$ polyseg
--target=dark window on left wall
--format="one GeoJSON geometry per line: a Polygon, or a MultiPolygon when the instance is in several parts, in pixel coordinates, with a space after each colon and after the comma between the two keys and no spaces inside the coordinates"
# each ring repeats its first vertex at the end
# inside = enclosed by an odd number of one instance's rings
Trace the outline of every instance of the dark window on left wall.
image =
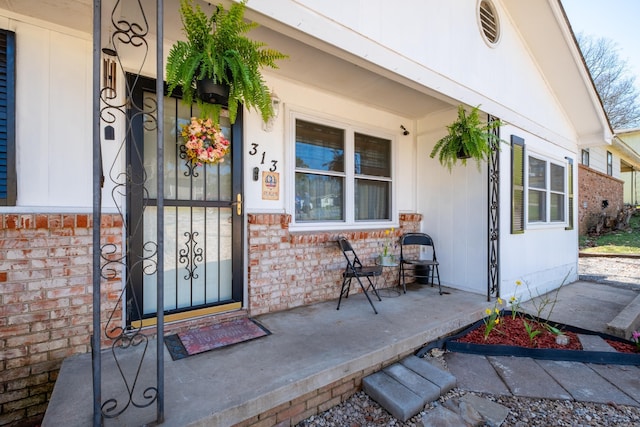
{"type": "Polygon", "coordinates": [[[15,164],[15,33],[0,29],[0,206],[14,206],[16,202],[16,196],[17,182],[15,164]]]}

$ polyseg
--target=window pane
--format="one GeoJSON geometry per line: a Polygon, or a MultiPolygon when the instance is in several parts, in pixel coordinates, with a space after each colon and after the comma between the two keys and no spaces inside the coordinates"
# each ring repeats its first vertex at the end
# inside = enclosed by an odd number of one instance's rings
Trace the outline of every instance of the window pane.
{"type": "Polygon", "coordinates": [[[542,222],[546,221],[545,191],[528,190],[528,222],[542,222]]]}
{"type": "Polygon", "coordinates": [[[296,120],[296,144],[295,148],[296,156],[296,168],[302,168],[329,171],[344,172],[344,130],[300,120],[296,120]]]}
{"type": "Polygon", "coordinates": [[[344,197],[344,178],[340,177],[303,173],[296,173],[296,184],[295,215],[296,221],[321,221],[344,220],[344,211],[343,207],[344,197]]]}
{"type": "Polygon", "coordinates": [[[565,193],[565,187],[564,183],[565,177],[565,167],[554,164],[550,164],[550,183],[552,191],[561,192],[565,193]]]}
{"type": "Polygon", "coordinates": [[[376,181],[360,179],[356,179],[355,192],[355,216],[356,220],[364,220],[391,219],[390,212],[390,183],[383,181],[376,181]]]}
{"type": "Polygon", "coordinates": [[[362,134],[355,133],[355,157],[354,161],[356,174],[387,177],[391,177],[391,141],[386,139],[379,138],[362,134]]]}
{"type": "Polygon", "coordinates": [[[550,196],[550,221],[564,221],[564,195],[560,194],[552,193],[550,196]]]}
{"type": "Polygon", "coordinates": [[[529,187],[541,189],[546,189],[546,162],[542,160],[537,159],[533,157],[529,157],[529,187]]]}

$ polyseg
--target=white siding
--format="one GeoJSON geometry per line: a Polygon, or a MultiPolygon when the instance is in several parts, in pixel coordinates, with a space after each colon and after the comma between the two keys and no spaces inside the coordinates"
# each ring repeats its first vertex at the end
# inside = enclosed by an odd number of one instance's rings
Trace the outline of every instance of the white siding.
{"type": "Polygon", "coordinates": [[[92,204],[91,169],[92,144],[91,135],[91,43],[87,38],[58,31],[37,24],[5,18],[2,22],[6,28],[16,32],[16,65],[17,69],[16,88],[16,135],[18,196],[17,203],[18,207],[87,208],[92,204]]]}

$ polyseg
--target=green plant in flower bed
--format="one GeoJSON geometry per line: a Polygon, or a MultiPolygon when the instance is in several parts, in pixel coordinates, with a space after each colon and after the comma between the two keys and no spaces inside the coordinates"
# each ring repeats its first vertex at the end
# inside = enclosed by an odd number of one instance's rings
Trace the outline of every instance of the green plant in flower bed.
{"type": "Polygon", "coordinates": [[[497,308],[503,304],[502,298],[497,298],[493,308],[487,308],[484,312],[488,315],[483,319],[485,324],[484,333],[484,339],[486,340],[491,332],[496,326],[500,324],[502,309],[497,308]]]}

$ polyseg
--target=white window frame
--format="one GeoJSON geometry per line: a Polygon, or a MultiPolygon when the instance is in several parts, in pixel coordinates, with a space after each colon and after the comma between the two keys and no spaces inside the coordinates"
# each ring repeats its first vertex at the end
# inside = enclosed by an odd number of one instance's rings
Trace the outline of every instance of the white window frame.
{"type": "MultiPolygon", "coordinates": [[[[535,152],[529,152],[526,154],[525,187],[525,207],[527,228],[531,229],[547,227],[565,227],[569,224],[568,217],[570,213],[569,209],[568,174],[569,163],[565,160],[561,161],[535,152]],[[544,191],[545,199],[545,221],[531,221],[529,217],[529,194],[530,190],[529,179],[529,169],[531,157],[545,162],[545,187],[544,191]],[[563,194],[563,206],[564,218],[560,221],[551,221],[551,194],[563,194]],[[551,188],[551,164],[562,167],[564,172],[564,181],[563,179],[564,189],[562,192],[554,191],[551,188]]],[[[541,191],[541,189],[533,188],[533,190],[541,191]]]]}
{"type": "Polygon", "coordinates": [[[288,183],[286,195],[286,207],[292,218],[289,228],[293,231],[318,230],[364,229],[398,227],[399,217],[396,207],[397,181],[397,140],[395,135],[383,129],[359,123],[348,123],[331,116],[294,109],[290,109],[287,115],[287,119],[285,139],[288,183]],[[314,221],[296,222],[295,211],[295,190],[296,158],[295,153],[296,123],[297,119],[332,127],[343,129],[345,133],[344,207],[344,220],[328,221],[314,221]],[[355,182],[357,177],[368,177],[355,173],[354,157],[355,153],[355,133],[391,140],[391,171],[390,220],[355,220],[355,182]]]}

